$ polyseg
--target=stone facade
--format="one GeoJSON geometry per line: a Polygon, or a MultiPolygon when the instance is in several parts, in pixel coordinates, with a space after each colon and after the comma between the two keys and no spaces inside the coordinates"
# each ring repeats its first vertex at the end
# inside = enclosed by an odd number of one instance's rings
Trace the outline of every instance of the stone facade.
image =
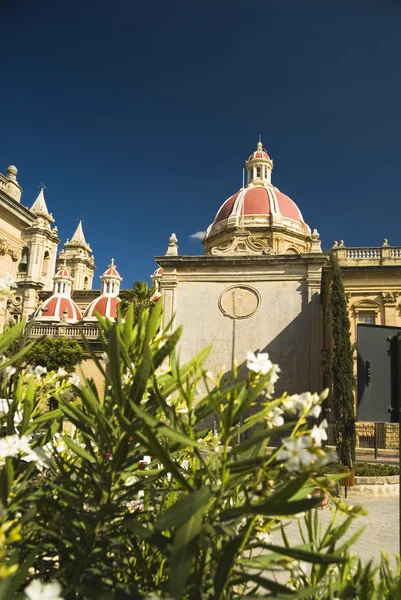
{"type": "MultiPolygon", "coordinates": [[[[216,373],[223,364],[228,372],[235,362],[242,364],[248,351],[267,352],[282,369],[277,392],[319,391],[331,385],[331,365],[333,353],[330,298],[330,273],[327,266],[328,255],[322,251],[318,232],[306,223],[298,206],[272,183],[273,162],[260,141],[245,164],[247,183],[223,203],[204,235],[204,256],[180,256],[176,236],[172,233],[165,256],[155,257],[159,267],[152,276],[156,289],[154,299],[162,295],[165,325],[173,320],[174,326],[185,326],[179,348],[180,358],[183,363],[212,342],[213,348],[207,362],[208,369],[216,373]]],[[[72,237],[57,256],[59,240],[53,217],[47,208],[43,188],[29,210],[21,204],[22,189],[17,180],[17,168],[10,166],[6,176],[0,174],[0,275],[10,272],[17,280],[18,288],[13,296],[0,307],[0,329],[6,319],[30,318],[41,304],[51,296],[55,269],[67,268],[72,278],[72,297],[82,315],[99,296],[99,292],[92,290],[95,262],[80,221],[72,237]]],[[[385,239],[382,246],[373,248],[347,248],[342,241],[334,243],[333,250],[337,254],[348,300],[352,343],[356,343],[357,324],[362,322],[401,327],[401,247],[391,247],[385,239]]],[[[35,331],[52,335],[79,335],[81,326],[76,323],[44,322],[45,317],[35,325],[35,331]]],[[[383,423],[385,444],[392,447],[396,442],[395,426],[383,423]]],[[[358,425],[358,438],[371,437],[371,423],[358,425]]]]}
{"type": "Polygon", "coordinates": [[[0,300],[0,332],[8,320],[17,321],[31,318],[40,305],[42,292],[50,292],[53,287],[54,270],[64,263],[73,275],[73,291],[91,291],[95,266],[91,248],[85,239],[81,221],[70,241],[68,239],[57,257],[57,252],[60,241],[57,228],[54,224],[54,219],[47,206],[43,187],[29,209],[21,203],[22,189],[17,180],[18,170],[13,165],[7,168],[7,175],[0,174],[0,276],[10,273],[17,282],[17,291],[7,300],[4,296],[0,300]]]}

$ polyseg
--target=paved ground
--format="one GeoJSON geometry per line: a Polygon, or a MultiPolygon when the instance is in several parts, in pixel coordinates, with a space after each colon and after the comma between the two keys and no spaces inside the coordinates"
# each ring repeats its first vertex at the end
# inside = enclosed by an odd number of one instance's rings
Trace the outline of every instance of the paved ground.
{"type": "MultiPolygon", "coordinates": [[[[365,563],[373,559],[375,563],[380,560],[381,549],[386,551],[391,555],[399,551],[399,498],[362,498],[353,497],[343,501],[351,505],[360,504],[368,511],[368,515],[356,518],[348,531],[347,537],[359,530],[362,526],[366,526],[365,530],[361,537],[357,540],[353,548],[355,554],[359,555],[363,562],[365,563]]],[[[302,543],[299,532],[297,523],[293,520],[286,529],[289,540],[295,544],[302,543]]],[[[323,527],[328,525],[330,521],[331,512],[329,508],[325,508],[319,511],[319,519],[323,527]]]]}

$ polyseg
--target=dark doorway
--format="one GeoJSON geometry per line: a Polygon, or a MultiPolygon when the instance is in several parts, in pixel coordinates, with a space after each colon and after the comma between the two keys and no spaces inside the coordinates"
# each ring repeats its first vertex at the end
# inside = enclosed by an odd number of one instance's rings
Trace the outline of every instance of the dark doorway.
{"type": "Polygon", "coordinates": [[[357,328],[357,388],[358,396],[357,417],[358,421],[398,422],[398,388],[397,365],[397,334],[400,333],[400,328],[372,325],[359,324],[357,328]]]}

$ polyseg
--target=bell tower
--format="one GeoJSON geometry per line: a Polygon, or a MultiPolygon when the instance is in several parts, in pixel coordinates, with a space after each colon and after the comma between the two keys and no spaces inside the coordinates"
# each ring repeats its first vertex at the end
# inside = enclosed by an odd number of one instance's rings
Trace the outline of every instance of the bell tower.
{"type": "Polygon", "coordinates": [[[23,318],[27,318],[35,312],[37,301],[37,292],[41,290],[51,290],[53,285],[53,275],[55,267],[57,252],[57,247],[59,242],[57,226],[52,229],[54,221],[52,214],[48,211],[44,195],[44,187],[42,187],[30,210],[36,218],[30,227],[24,230],[21,237],[22,249],[20,262],[18,266],[18,287],[23,293],[23,318]]]}
{"type": "Polygon", "coordinates": [[[92,250],[86,240],[84,234],[81,219],[71,239],[66,241],[62,251],[60,252],[57,261],[59,269],[65,262],[74,279],[73,290],[91,290],[95,270],[94,257],[91,256],[92,250]]]}

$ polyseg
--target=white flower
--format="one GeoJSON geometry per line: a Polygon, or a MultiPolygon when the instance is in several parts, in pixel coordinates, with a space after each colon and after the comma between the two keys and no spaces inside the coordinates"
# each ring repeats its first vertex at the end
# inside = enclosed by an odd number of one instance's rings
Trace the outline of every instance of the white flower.
{"type": "Polygon", "coordinates": [[[121,382],[123,386],[130,384],[131,380],[131,374],[129,373],[124,373],[121,377],[121,382]]]}
{"type": "Polygon", "coordinates": [[[328,438],[327,434],[326,429],[328,426],[327,420],[323,420],[320,424],[319,426],[314,425],[311,431],[310,435],[311,437],[314,441],[316,445],[320,447],[322,445],[322,441],[326,441],[328,438]]]}
{"type": "Polygon", "coordinates": [[[320,398],[317,394],[311,394],[310,392],[306,392],[300,395],[296,394],[284,399],[282,405],[285,412],[292,414],[298,413],[299,415],[318,417],[321,411],[321,407],[319,406],[320,398]]]}
{"type": "Polygon", "coordinates": [[[273,542],[273,538],[269,533],[263,532],[259,532],[256,534],[256,538],[263,543],[270,544],[273,542]]]}
{"type": "Polygon", "coordinates": [[[61,587],[59,583],[43,583],[38,580],[34,580],[25,588],[24,592],[28,600],[64,600],[61,596],[61,587]]]}
{"type": "Polygon", "coordinates": [[[34,369],[34,373],[39,380],[43,374],[44,376],[47,372],[47,368],[39,365],[34,369]]]}
{"type": "Polygon", "coordinates": [[[284,419],[281,415],[283,414],[283,412],[279,407],[275,407],[270,413],[268,413],[266,417],[267,425],[269,428],[278,427],[284,424],[284,419]]]}
{"type": "Polygon", "coordinates": [[[57,372],[57,376],[60,377],[64,377],[68,375],[67,371],[61,367],[60,366],[57,372]]]}
{"type": "Polygon", "coordinates": [[[169,372],[170,371],[170,367],[167,365],[160,365],[155,371],[155,376],[158,377],[159,377],[169,372]]]}
{"type": "Polygon", "coordinates": [[[263,375],[267,374],[272,368],[273,364],[269,359],[268,353],[258,353],[255,355],[252,351],[248,351],[247,356],[247,361],[246,365],[248,369],[256,373],[263,375]]]}
{"type": "Polygon", "coordinates": [[[315,462],[316,456],[308,450],[312,443],[312,439],[307,436],[301,436],[294,438],[282,439],[284,448],[279,451],[277,457],[278,460],[283,461],[283,465],[286,470],[290,472],[296,472],[302,470],[302,467],[306,467],[315,462]]]}
{"type": "Polygon", "coordinates": [[[12,366],[8,366],[4,368],[3,373],[4,377],[7,379],[8,379],[16,372],[16,368],[12,366]]]}
{"type": "Polygon", "coordinates": [[[108,356],[106,352],[103,352],[100,358],[105,362],[108,363],[109,361],[109,360],[108,356]]]}
{"type": "Polygon", "coordinates": [[[81,386],[81,381],[79,377],[76,373],[73,373],[73,374],[69,376],[68,380],[70,384],[75,386],[76,387],[80,388],[81,386]]]}
{"type": "Polygon", "coordinates": [[[0,277],[0,295],[4,295],[9,293],[11,288],[15,288],[16,287],[16,283],[14,278],[10,273],[6,273],[4,277],[0,277]]]}
{"type": "Polygon", "coordinates": [[[26,436],[19,437],[18,435],[11,435],[0,439],[0,465],[4,465],[7,457],[15,457],[19,455],[24,455],[22,459],[26,462],[35,462],[38,468],[41,469],[48,466],[49,463],[48,458],[42,450],[38,449],[31,449],[29,442],[29,438],[26,436]]]}
{"type": "Polygon", "coordinates": [[[6,436],[0,439],[0,464],[4,464],[5,460],[4,459],[8,457],[12,457],[17,456],[20,452],[20,439],[18,435],[12,435],[10,436],[6,436]]]}

